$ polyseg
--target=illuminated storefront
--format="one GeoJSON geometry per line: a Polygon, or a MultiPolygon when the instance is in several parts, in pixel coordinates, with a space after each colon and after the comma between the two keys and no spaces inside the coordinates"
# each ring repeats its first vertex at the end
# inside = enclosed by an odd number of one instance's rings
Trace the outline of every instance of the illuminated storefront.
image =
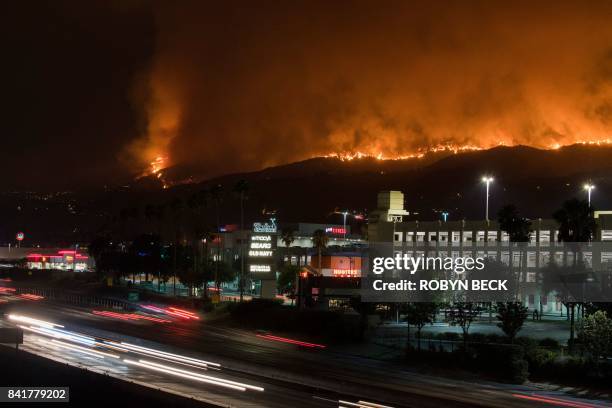
{"type": "Polygon", "coordinates": [[[81,272],[89,270],[88,262],[89,258],[88,256],[73,250],[60,250],[55,252],[41,253],[31,253],[26,256],[27,269],[54,270],[72,270],[81,272]]]}
{"type": "MultiPolygon", "coordinates": [[[[362,254],[358,253],[338,253],[340,254],[328,255],[323,255],[321,258],[321,264],[320,275],[327,277],[342,278],[361,278],[362,258],[362,254]]],[[[318,256],[312,256],[309,266],[314,270],[319,271],[318,256]]]]}

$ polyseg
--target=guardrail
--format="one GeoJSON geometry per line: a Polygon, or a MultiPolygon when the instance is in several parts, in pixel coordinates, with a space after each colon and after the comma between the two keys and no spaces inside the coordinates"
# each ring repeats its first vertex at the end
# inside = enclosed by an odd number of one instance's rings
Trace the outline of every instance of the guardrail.
{"type": "Polygon", "coordinates": [[[16,287],[16,294],[31,294],[43,297],[50,300],[81,306],[95,306],[121,310],[130,310],[134,308],[131,303],[123,300],[87,295],[72,293],[61,290],[48,288],[28,288],[16,287]]]}

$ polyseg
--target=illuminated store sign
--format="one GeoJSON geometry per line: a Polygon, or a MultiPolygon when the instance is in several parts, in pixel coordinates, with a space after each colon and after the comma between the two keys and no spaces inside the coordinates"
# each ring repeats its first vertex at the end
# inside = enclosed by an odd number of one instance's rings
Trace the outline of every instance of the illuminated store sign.
{"type": "Polygon", "coordinates": [[[273,244],[269,243],[254,242],[252,243],[251,244],[251,249],[271,249],[271,245],[273,244]]]}
{"type": "Polygon", "coordinates": [[[349,277],[353,278],[357,277],[361,277],[361,270],[359,269],[332,269],[332,276],[335,277],[349,277]]]}
{"type": "Polygon", "coordinates": [[[252,237],[252,241],[267,241],[271,242],[272,240],[272,239],[271,235],[255,235],[252,237]]]}
{"type": "Polygon", "coordinates": [[[249,256],[252,257],[272,257],[274,254],[274,252],[270,250],[269,251],[261,250],[249,250],[249,256]]]}
{"type": "Polygon", "coordinates": [[[249,246],[249,251],[248,253],[249,257],[273,257],[274,253],[273,249],[273,242],[272,235],[252,235],[251,240],[249,246]]]}
{"type": "Polygon", "coordinates": [[[261,265],[251,264],[249,267],[249,271],[252,272],[271,272],[271,266],[269,265],[261,265]]]}
{"type": "Polygon", "coordinates": [[[342,227],[327,227],[326,229],[325,227],[325,232],[329,234],[339,235],[343,235],[346,234],[346,228],[342,227]]]}
{"type": "Polygon", "coordinates": [[[261,223],[257,222],[253,224],[253,232],[258,233],[276,233],[277,231],[276,219],[274,218],[270,218],[270,222],[265,223],[261,223]]]}
{"type": "Polygon", "coordinates": [[[248,253],[249,263],[249,272],[256,273],[268,273],[273,272],[275,262],[275,258],[277,239],[276,235],[277,229],[276,221],[273,217],[269,222],[265,223],[258,222],[253,224],[253,232],[250,238],[248,253]]]}

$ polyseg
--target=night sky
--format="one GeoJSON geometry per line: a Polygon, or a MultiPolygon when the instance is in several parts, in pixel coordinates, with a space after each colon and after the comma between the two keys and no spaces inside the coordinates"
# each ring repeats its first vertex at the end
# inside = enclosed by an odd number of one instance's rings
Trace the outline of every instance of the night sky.
{"type": "Polygon", "coordinates": [[[364,153],[393,158],[440,145],[490,147],[500,144],[544,147],[612,138],[612,2],[442,2],[279,1],[181,2],[101,1],[4,1],[0,17],[2,57],[2,189],[68,188],[114,184],[150,169],[150,161],[163,156],[165,166],[187,164],[210,176],[253,169],[332,153],[364,153]]]}

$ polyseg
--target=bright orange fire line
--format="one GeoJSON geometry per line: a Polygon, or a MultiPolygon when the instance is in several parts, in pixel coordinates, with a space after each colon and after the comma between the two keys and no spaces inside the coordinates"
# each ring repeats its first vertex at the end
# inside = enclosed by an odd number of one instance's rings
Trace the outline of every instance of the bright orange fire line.
{"type": "MultiPolygon", "coordinates": [[[[417,150],[416,152],[408,154],[390,156],[386,155],[381,152],[377,152],[368,153],[361,151],[352,151],[326,154],[321,157],[336,158],[345,161],[366,158],[373,158],[379,160],[395,160],[416,159],[423,158],[427,153],[450,152],[457,154],[463,152],[486,150],[493,147],[483,147],[469,144],[461,145],[445,144],[417,150]]],[[[587,141],[580,140],[570,144],[563,144],[557,143],[549,145],[545,150],[556,150],[565,146],[578,145],[601,146],[608,146],[612,145],[612,138],[596,140],[587,141]]],[[[505,146],[504,142],[500,142],[497,146],[505,146]]]]}
{"type": "MultiPolygon", "coordinates": [[[[495,146],[485,147],[471,144],[459,145],[449,143],[418,149],[413,153],[393,155],[387,155],[380,151],[379,152],[373,151],[369,152],[361,151],[349,151],[324,154],[318,157],[335,158],[344,161],[348,161],[356,159],[371,158],[379,160],[395,160],[418,159],[425,157],[429,153],[449,152],[455,154],[465,152],[486,150],[495,146]]],[[[165,176],[164,171],[168,166],[168,160],[166,156],[158,155],[149,164],[149,169],[143,175],[153,175],[160,180],[164,188],[170,187],[171,183],[167,181],[165,176]]],[[[612,146],[612,138],[608,138],[597,140],[580,140],[567,144],[555,143],[543,148],[547,150],[556,150],[566,146],[577,145],[600,146],[612,146]]],[[[496,146],[506,146],[505,142],[499,142],[496,146]]]]}

